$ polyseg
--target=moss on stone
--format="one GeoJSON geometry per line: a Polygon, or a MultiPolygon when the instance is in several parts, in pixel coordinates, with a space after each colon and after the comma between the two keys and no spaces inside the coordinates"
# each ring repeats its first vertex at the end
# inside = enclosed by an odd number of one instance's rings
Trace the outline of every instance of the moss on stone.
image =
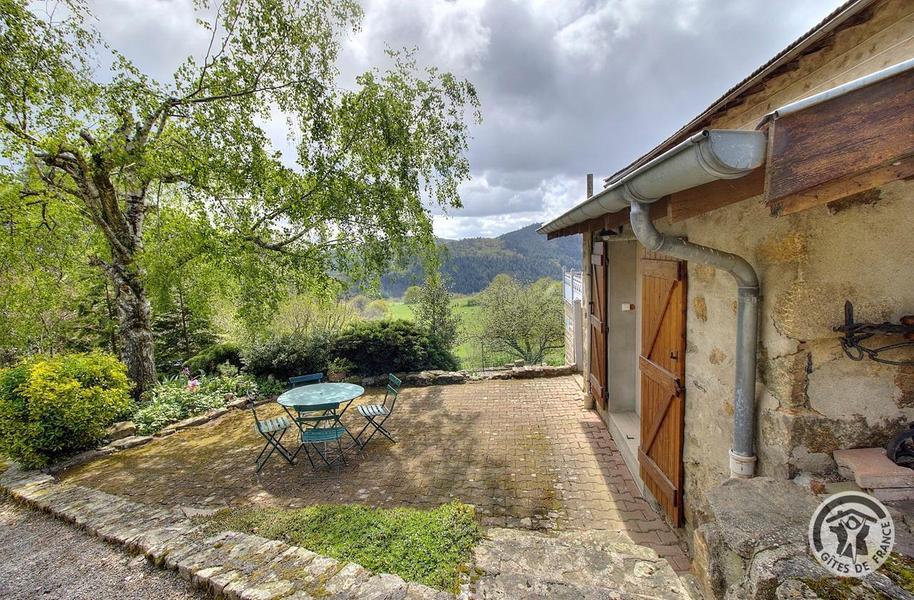
{"type": "Polygon", "coordinates": [[[896,585],[907,591],[914,593],[914,559],[897,553],[892,553],[887,559],[878,572],[886,576],[896,585]]]}
{"type": "MultiPolygon", "coordinates": [[[[862,598],[877,600],[892,600],[891,596],[868,585],[865,579],[833,577],[823,578],[804,578],[800,580],[823,600],[841,600],[862,598]]],[[[895,585],[909,592],[914,592],[914,559],[893,552],[877,572],[887,578],[895,585]]]]}
{"type": "Polygon", "coordinates": [[[893,600],[887,596],[866,586],[860,579],[836,577],[816,578],[804,578],[800,580],[815,593],[822,600],[846,600],[856,598],[865,598],[875,600],[893,600]]]}

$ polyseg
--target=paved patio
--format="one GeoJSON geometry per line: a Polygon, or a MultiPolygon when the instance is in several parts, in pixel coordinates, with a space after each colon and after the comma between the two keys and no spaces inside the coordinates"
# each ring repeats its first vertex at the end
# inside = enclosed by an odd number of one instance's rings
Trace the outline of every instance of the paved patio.
{"type": "MultiPolygon", "coordinates": [[[[583,410],[580,390],[571,376],[551,379],[495,381],[439,387],[404,389],[388,425],[400,442],[394,445],[378,435],[361,455],[350,454],[349,466],[314,472],[303,455],[292,467],[275,455],[258,477],[252,464],[262,444],[248,411],[233,412],[207,425],[186,430],[152,443],[85,464],[61,475],[66,481],[114,493],[142,503],[202,507],[257,505],[296,507],[322,502],[354,502],[383,507],[408,506],[428,508],[456,499],[475,505],[484,525],[534,529],[605,529],[625,532],[634,542],[652,547],[679,571],[688,570],[688,563],[675,535],[640,495],[606,429],[594,412],[583,410]]],[[[344,420],[356,432],[361,426],[361,418],[351,407],[344,420]]],[[[279,406],[269,405],[257,410],[266,416],[282,412],[279,406]]],[[[370,392],[363,401],[379,401],[378,392],[370,392]]]]}

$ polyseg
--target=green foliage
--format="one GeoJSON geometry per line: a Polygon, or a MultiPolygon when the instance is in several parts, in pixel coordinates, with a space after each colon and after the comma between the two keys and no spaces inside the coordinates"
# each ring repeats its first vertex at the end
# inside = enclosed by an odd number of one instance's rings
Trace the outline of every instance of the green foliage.
{"type": "Polygon", "coordinates": [[[223,342],[214,344],[198,353],[186,361],[183,366],[193,374],[205,373],[206,374],[216,374],[220,365],[229,364],[239,368],[243,366],[241,358],[241,348],[238,344],[231,342],[223,342]]]}
{"type": "Polygon", "coordinates": [[[238,397],[257,395],[257,385],[250,376],[234,374],[211,377],[189,378],[185,375],[180,375],[159,383],[144,394],[144,402],[140,409],[133,415],[133,420],[137,426],[138,433],[146,435],[156,432],[171,423],[217,408],[225,406],[227,394],[238,397]]]}
{"type": "Polygon", "coordinates": [[[93,447],[104,437],[107,426],[120,416],[127,414],[131,407],[130,392],[131,387],[124,365],[112,356],[99,353],[84,353],[32,358],[0,373],[0,451],[27,467],[43,467],[53,460],[81,450],[93,447]]]}
{"type": "Polygon", "coordinates": [[[290,334],[273,337],[254,344],[242,352],[242,358],[248,371],[258,377],[272,376],[284,381],[290,377],[315,372],[324,372],[332,357],[332,346],[335,340],[330,334],[320,332],[309,335],[303,334],[290,334]]]}
{"type": "Polygon", "coordinates": [[[335,299],[327,299],[313,294],[297,293],[291,295],[280,303],[273,316],[269,332],[273,335],[303,335],[321,332],[325,332],[332,335],[338,333],[358,316],[357,311],[351,304],[335,299]]]}
{"type": "Polygon", "coordinates": [[[274,398],[287,390],[289,386],[287,380],[279,380],[269,377],[261,377],[256,379],[259,397],[270,398],[274,398]]]}
{"type": "Polygon", "coordinates": [[[389,315],[389,303],[383,299],[375,299],[367,304],[362,314],[362,317],[369,320],[375,320],[385,318],[389,315]]]}
{"type": "Polygon", "coordinates": [[[457,344],[461,320],[452,307],[452,297],[445,286],[440,274],[434,274],[427,279],[425,283],[420,289],[419,301],[415,308],[417,322],[422,327],[445,348],[451,349],[457,344]]]}
{"type": "Polygon", "coordinates": [[[336,341],[334,353],[336,357],[346,359],[355,366],[357,375],[375,375],[391,372],[417,371],[431,369],[456,370],[459,366],[457,360],[450,350],[418,324],[402,320],[370,321],[356,324],[344,331],[336,341]]]}
{"type": "MultiPolygon", "coordinates": [[[[42,265],[16,264],[12,274],[0,274],[12,297],[3,299],[19,313],[41,315],[41,306],[51,307],[54,321],[75,303],[59,296],[67,286],[53,279],[55,262],[86,267],[86,255],[119,292],[123,328],[148,332],[147,292],[171,291],[188,266],[227,278],[240,315],[253,335],[269,324],[275,305],[293,289],[327,290],[335,277],[365,282],[433,245],[430,209],[461,206],[457,187],[468,178],[468,120],[479,119],[477,93],[471,84],[432,67],[420,69],[411,53],[391,53],[388,69],[367,71],[352,81],[341,81],[336,66],[342,39],[359,27],[362,12],[355,0],[225,0],[217,9],[208,2],[195,2],[200,26],[212,35],[210,44],[187,57],[172,76],[156,82],[94,32],[88,4],[82,0],[63,0],[55,11],[36,0],[1,0],[0,15],[0,176],[12,184],[8,204],[19,246],[29,242],[38,232],[67,254],[42,250],[42,265]],[[296,147],[283,155],[262,125],[269,113],[285,115],[296,147]],[[67,251],[72,228],[81,228],[78,245],[67,251]],[[33,311],[27,300],[38,291],[33,311]],[[28,278],[40,272],[36,286],[28,278]]],[[[153,379],[152,354],[145,336],[122,336],[120,348],[141,388],[153,379]]],[[[42,323],[27,319],[7,333],[20,349],[46,348],[42,323]]],[[[211,286],[188,286],[184,289],[213,293],[211,286]]],[[[184,344],[182,360],[198,351],[184,344]]],[[[203,316],[200,305],[189,311],[203,316]]]]}
{"type": "Polygon", "coordinates": [[[327,373],[328,377],[331,381],[336,380],[333,376],[344,378],[349,374],[357,371],[357,367],[347,359],[336,357],[330,361],[327,367],[327,373]]]}
{"type": "Polygon", "coordinates": [[[240,509],[221,511],[206,521],[205,528],[208,532],[235,531],[250,533],[300,546],[323,555],[346,561],[352,561],[376,573],[393,573],[406,580],[453,592],[457,592],[460,570],[470,558],[473,549],[481,537],[472,506],[455,501],[432,510],[420,510],[408,508],[383,509],[354,505],[317,505],[295,510],[275,509],[240,509]]]}
{"type": "Polygon", "coordinates": [[[544,278],[524,286],[508,275],[501,274],[479,295],[482,306],[482,317],[476,334],[493,345],[508,352],[530,364],[539,364],[544,361],[549,350],[563,347],[564,339],[561,282],[544,278]]]}
{"type": "Polygon", "coordinates": [[[247,371],[260,378],[271,376],[282,381],[292,376],[315,372],[330,372],[331,366],[349,374],[362,375],[375,375],[389,372],[416,371],[427,369],[453,370],[459,367],[456,358],[441,342],[416,323],[400,320],[361,321],[350,326],[337,336],[322,331],[309,335],[286,335],[273,337],[254,344],[243,351],[242,356],[247,371]]]}
{"type": "Polygon", "coordinates": [[[409,305],[413,305],[418,303],[421,297],[422,290],[420,286],[415,285],[411,285],[404,291],[402,299],[404,303],[409,305]]]}
{"type": "Polygon", "coordinates": [[[175,292],[173,302],[168,303],[163,309],[157,312],[153,324],[153,330],[155,337],[155,354],[158,372],[175,373],[181,365],[212,344],[216,338],[209,321],[205,315],[192,311],[185,299],[184,291],[179,287],[175,292]]]}
{"type": "Polygon", "coordinates": [[[54,353],[86,350],[97,347],[113,351],[110,334],[114,316],[111,289],[106,287],[102,274],[85,263],[84,257],[95,252],[98,241],[91,228],[83,222],[77,210],[72,206],[22,198],[25,182],[4,175],[0,166],[0,316],[0,346],[9,360],[35,353],[54,353]]]}

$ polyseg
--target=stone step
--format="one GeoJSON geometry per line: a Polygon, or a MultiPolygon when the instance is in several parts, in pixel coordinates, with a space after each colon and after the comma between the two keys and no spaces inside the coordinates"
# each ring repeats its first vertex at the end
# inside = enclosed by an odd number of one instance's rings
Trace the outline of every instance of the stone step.
{"type": "Polygon", "coordinates": [[[226,532],[205,538],[199,525],[189,518],[186,510],[156,508],[136,503],[97,490],[55,481],[53,477],[36,472],[22,473],[12,468],[0,474],[0,491],[23,503],[48,512],[112,543],[144,555],[155,564],[174,570],[197,587],[217,597],[233,600],[315,600],[319,599],[386,600],[448,600],[453,595],[387,574],[373,574],[356,564],[324,557],[302,548],[244,533],[226,532]]]}
{"type": "Polygon", "coordinates": [[[463,597],[481,600],[506,600],[534,598],[569,599],[619,599],[638,598],[679,599],[691,597],[690,593],[668,563],[649,548],[635,544],[622,533],[606,531],[578,531],[547,534],[523,530],[491,528],[487,532],[487,537],[477,548],[474,555],[475,581],[469,583],[463,591],[463,597]]]}

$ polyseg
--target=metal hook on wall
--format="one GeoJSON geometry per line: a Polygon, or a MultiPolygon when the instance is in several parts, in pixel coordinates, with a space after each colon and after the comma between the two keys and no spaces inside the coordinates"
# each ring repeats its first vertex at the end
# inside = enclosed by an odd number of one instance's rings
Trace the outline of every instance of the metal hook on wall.
{"type": "Polygon", "coordinates": [[[846,301],[844,306],[845,320],[843,325],[834,327],[833,331],[845,333],[841,341],[842,349],[849,358],[856,361],[860,361],[867,357],[872,360],[884,364],[902,366],[914,366],[914,359],[906,360],[894,360],[879,356],[883,353],[909,347],[914,348],[914,315],[903,316],[898,324],[886,322],[880,324],[866,323],[858,323],[854,321],[853,303],[846,301]],[[902,341],[876,347],[866,347],[861,342],[878,335],[900,335],[904,337],[902,341]]]}

